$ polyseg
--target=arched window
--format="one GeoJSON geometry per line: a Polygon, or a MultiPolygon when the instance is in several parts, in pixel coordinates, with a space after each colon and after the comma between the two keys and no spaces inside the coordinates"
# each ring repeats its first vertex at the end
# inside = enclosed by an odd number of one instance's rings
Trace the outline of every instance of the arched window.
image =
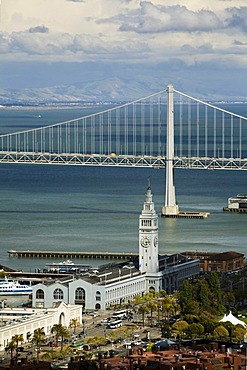
{"type": "Polygon", "coordinates": [[[63,299],[63,291],[59,288],[58,288],[54,290],[53,294],[53,298],[57,300],[59,300],[63,299]]]}
{"type": "Polygon", "coordinates": [[[101,294],[98,290],[96,293],[96,301],[101,301],[101,294]]]}
{"type": "Polygon", "coordinates": [[[154,287],[150,287],[149,290],[150,293],[154,293],[155,292],[155,288],[154,287]]]}
{"type": "Polygon", "coordinates": [[[95,306],[96,311],[97,310],[101,309],[101,306],[98,302],[95,306]]]}
{"type": "Polygon", "coordinates": [[[44,291],[42,289],[38,289],[36,292],[36,299],[44,299],[44,291]]]}
{"type": "Polygon", "coordinates": [[[75,300],[78,301],[85,301],[85,290],[81,287],[80,287],[76,289],[75,294],[75,300]]]}

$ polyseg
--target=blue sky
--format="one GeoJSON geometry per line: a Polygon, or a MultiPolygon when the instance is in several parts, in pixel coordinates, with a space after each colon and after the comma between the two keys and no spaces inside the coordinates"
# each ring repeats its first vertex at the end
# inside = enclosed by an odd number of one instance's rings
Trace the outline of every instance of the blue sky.
{"type": "Polygon", "coordinates": [[[111,77],[155,81],[155,88],[159,82],[161,88],[172,82],[176,88],[188,93],[206,90],[216,94],[247,96],[246,84],[247,80],[247,0],[215,0],[211,1],[199,0],[152,0],[148,1],[132,0],[0,0],[0,61],[0,89],[42,87],[113,78],[111,77]]]}

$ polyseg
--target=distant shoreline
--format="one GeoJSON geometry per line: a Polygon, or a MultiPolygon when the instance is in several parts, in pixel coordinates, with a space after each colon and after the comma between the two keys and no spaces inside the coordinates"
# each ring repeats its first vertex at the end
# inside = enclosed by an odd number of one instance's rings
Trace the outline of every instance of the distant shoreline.
{"type": "MultiPolygon", "coordinates": [[[[0,105],[0,110],[43,110],[74,109],[86,109],[99,107],[108,106],[117,106],[128,103],[126,102],[121,101],[117,102],[108,101],[110,102],[94,102],[82,104],[68,104],[63,105],[58,103],[57,105],[15,105],[8,106],[2,105],[0,105]]],[[[208,103],[213,104],[227,105],[230,104],[247,104],[247,101],[208,101],[208,103]]]]}
{"type": "Polygon", "coordinates": [[[112,103],[108,102],[110,103],[99,103],[84,105],[62,105],[64,106],[58,105],[54,106],[52,105],[43,106],[0,106],[0,110],[45,110],[70,109],[86,109],[104,106],[109,105],[118,105],[118,103],[112,103]]]}

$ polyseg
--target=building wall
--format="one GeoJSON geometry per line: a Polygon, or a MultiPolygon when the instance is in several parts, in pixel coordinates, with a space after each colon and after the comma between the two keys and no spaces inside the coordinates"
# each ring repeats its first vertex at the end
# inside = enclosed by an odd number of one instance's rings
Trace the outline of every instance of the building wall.
{"type": "MultiPolygon", "coordinates": [[[[77,318],[80,323],[82,322],[82,312],[81,307],[73,305],[67,305],[63,303],[59,303],[58,307],[46,310],[42,309],[34,309],[33,315],[26,319],[21,321],[22,322],[17,321],[11,324],[8,324],[0,327],[0,342],[2,346],[2,349],[4,349],[15,334],[23,334],[24,340],[27,341],[28,337],[33,333],[35,329],[40,328],[44,328],[45,334],[49,336],[51,328],[54,324],[60,323],[68,328],[71,318],[77,318]]],[[[25,311],[25,309],[22,310],[25,311]]]]}
{"type": "Polygon", "coordinates": [[[130,277],[123,279],[119,275],[119,280],[105,285],[92,284],[89,282],[82,279],[75,279],[63,285],[62,283],[57,283],[46,285],[41,283],[33,286],[32,305],[34,307],[41,307],[46,308],[53,307],[57,304],[58,300],[54,298],[54,294],[55,290],[60,289],[63,294],[63,298],[59,301],[69,304],[77,304],[86,309],[86,310],[105,309],[111,305],[119,304],[132,299],[136,295],[141,295],[145,293],[146,289],[146,280],[145,275],[132,276],[130,270],[130,277]],[[75,300],[75,293],[78,288],[85,290],[85,300],[82,302],[75,300]],[[37,292],[44,291],[44,298],[38,298],[37,296],[37,292]]]}

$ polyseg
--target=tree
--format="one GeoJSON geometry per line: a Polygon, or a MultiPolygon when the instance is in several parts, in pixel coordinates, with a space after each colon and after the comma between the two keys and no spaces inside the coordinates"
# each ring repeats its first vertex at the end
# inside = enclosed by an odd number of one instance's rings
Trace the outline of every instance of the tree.
{"type": "Polygon", "coordinates": [[[11,339],[6,347],[5,346],[5,351],[8,353],[10,353],[11,360],[12,360],[14,356],[14,352],[16,349],[16,343],[12,340],[11,339]]]}
{"type": "Polygon", "coordinates": [[[229,332],[228,331],[223,325],[220,325],[214,329],[213,333],[213,337],[216,339],[218,339],[227,340],[229,336],[229,332]]]}
{"type": "Polygon", "coordinates": [[[196,299],[199,303],[200,307],[203,307],[207,309],[210,307],[210,290],[207,281],[203,279],[199,279],[197,282],[195,292],[196,290],[196,299]]]}
{"type": "Polygon", "coordinates": [[[63,342],[65,338],[69,338],[70,334],[68,330],[61,324],[60,323],[58,324],[54,324],[52,328],[51,329],[51,333],[55,335],[56,347],[58,344],[58,339],[61,338],[61,351],[63,348],[63,342]]]}
{"type": "Polygon", "coordinates": [[[69,327],[72,328],[73,328],[73,332],[75,335],[76,329],[76,328],[80,326],[80,322],[79,322],[78,318],[73,318],[70,320],[69,327]]]}
{"type": "Polygon", "coordinates": [[[171,334],[171,328],[169,322],[170,321],[164,321],[161,325],[160,327],[161,331],[162,338],[169,338],[171,334]]]}
{"type": "Polygon", "coordinates": [[[19,349],[18,351],[19,343],[20,343],[24,341],[23,334],[15,334],[12,338],[13,343],[16,345],[16,356],[18,359],[18,355],[19,349]]]}
{"type": "Polygon", "coordinates": [[[182,320],[175,322],[172,326],[172,330],[176,332],[178,332],[178,333],[180,336],[182,338],[187,329],[189,325],[186,321],[182,320]]]}
{"type": "Polygon", "coordinates": [[[138,307],[138,313],[142,315],[142,318],[143,328],[145,324],[145,314],[148,313],[148,307],[146,305],[142,305],[138,307]]]}
{"type": "Polygon", "coordinates": [[[150,312],[151,319],[153,317],[153,313],[156,309],[157,311],[157,305],[154,301],[150,301],[147,303],[147,307],[150,312]]]}
{"type": "Polygon", "coordinates": [[[189,306],[192,306],[191,303],[194,299],[193,290],[191,283],[190,284],[189,280],[184,280],[181,290],[179,293],[179,305],[180,303],[182,313],[195,313],[193,307],[192,310],[189,306]],[[189,309],[187,308],[189,307],[189,309]]]}
{"type": "Polygon", "coordinates": [[[222,293],[220,287],[220,283],[218,275],[216,272],[210,272],[206,277],[211,294],[211,305],[215,306],[217,310],[217,314],[221,314],[224,312],[224,308],[222,304],[222,293]]]}
{"type": "Polygon", "coordinates": [[[198,323],[193,323],[188,326],[187,331],[193,338],[193,336],[197,337],[200,337],[204,332],[204,326],[202,324],[198,323]]]}
{"type": "Polygon", "coordinates": [[[37,356],[37,361],[39,361],[40,347],[41,344],[45,343],[46,334],[45,333],[43,328],[38,328],[36,329],[35,329],[32,337],[31,342],[32,343],[36,346],[37,356]]]}
{"type": "Polygon", "coordinates": [[[162,311],[165,315],[166,319],[169,319],[172,314],[176,314],[174,313],[178,310],[178,306],[177,301],[173,296],[167,296],[163,298],[162,311]]]}
{"type": "Polygon", "coordinates": [[[238,341],[243,341],[245,337],[246,333],[246,329],[245,329],[242,327],[238,325],[237,326],[233,328],[232,335],[232,339],[238,341]]]}

